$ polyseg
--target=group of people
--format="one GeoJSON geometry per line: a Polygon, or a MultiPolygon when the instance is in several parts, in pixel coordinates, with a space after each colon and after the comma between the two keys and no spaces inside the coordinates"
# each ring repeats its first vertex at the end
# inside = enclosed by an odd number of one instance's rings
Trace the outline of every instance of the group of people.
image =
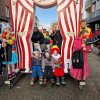
{"type": "Polygon", "coordinates": [[[0,75],[4,74],[3,73],[3,67],[7,67],[7,73],[8,75],[7,76],[8,80],[11,80],[16,77],[16,67],[15,66],[18,61],[18,59],[16,51],[16,45],[15,47],[16,40],[14,32],[12,32],[11,28],[6,22],[2,24],[6,25],[5,26],[3,29],[1,34],[0,35],[0,75]]]}
{"type": "MultiPolygon", "coordinates": [[[[45,28],[41,33],[35,26],[34,31],[34,32],[31,39],[33,43],[33,51],[32,70],[32,78],[30,84],[33,85],[34,85],[34,81],[36,77],[36,74],[38,74],[39,78],[39,84],[46,84],[47,82],[47,78],[49,75],[51,82],[52,83],[56,83],[56,85],[65,84],[66,84],[64,74],[64,66],[62,65],[61,50],[62,37],[60,33],[60,31],[53,27],[53,32],[49,35],[45,28]],[[44,63],[44,67],[43,69],[43,64],[44,63]],[[45,61],[43,62],[41,61],[45,61]],[[54,78],[55,76],[55,80],[54,78]]],[[[79,36],[75,38],[73,45],[73,52],[76,51],[82,51],[83,55],[83,65],[81,66],[79,66],[79,63],[77,68],[74,68],[74,64],[70,70],[70,75],[74,78],[81,81],[81,80],[85,81],[89,74],[89,69],[87,57],[87,52],[88,54],[91,50],[90,46],[88,45],[86,45],[86,39],[90,38],[92,37],[92,33],[91,29],[87,27],[85,19],[81,21],[81,26],[79,36]]],[[[77,61],[74,63],[76,63],[80,62],[76,60],[76,58],[73,60],[77,61]]]]}
{"type": "MultiPolygon", "coordinates": [[[[61,85],[59,84],[65,85],[66,83],[64,75],[64,67],[62,63],[61,48],[61,44],[63,39],[61,35],[60,30],[55,27],[52,27],[52,32],[50,35],[49,33],[45,28],[41,31],[36,27],[35,26],[31,39],[33,46],[32,64],[31,67],[32,73],[31,78],[30,85],[34,85],[35,79],[36,79],[38,74],[39,78],[39,84],[47,84],[48,80],[48,76],[52,84],[61,85]]],[[[82,52],[83,56],[83,64],[78,64],[80,59],[76,59],[77,57],[72,60],[72,66],[70,69],[70,75],[74,78],[81,81],[81,80],[85,81],[87,78],[89,74],[89,69],[87,57],[87,52],[88,54],[91,50],[90,46],[86,44],[86,39],[90,38],[92,37],[92,33],[91,29],[87,27],[86,22],[85,20],[81,21],[81,26],[79,36],[74,39],[73,48],[73,52],[80,51],[82,52]],[[78,67],[75,68],[74,66],[75,64],[73,63],[77,63],[78,67]],[[82,68],[79,68],[80,67],[82,68]]],[[[8,80],[11,80],[16,77],[16,74],[15,65],[18,61],[16,50],[16,46],[15,45],[16,41],[15,34],[12,32],[10,27],[6,26],[3,30],[2,34],[0,36],[0,74],[2,74],[2,65],[6,65],[6,66],[8,69],[8,80]]]]}
{"type": "Polygon", "coordinates": [[[65,84],[66,84],[64,77],[64,69],[62,65],[61,50],[62,37],[59,30],[55,29],[57,28],[55,27],[52,28],[52,33],[49,35],[48,31],[44,28],[41,33],[40,31],[39,31],[37,27],[35,27],[34,30],[33,34],[31,39],[33,44],[33,50],[32,67],[32,78],[30,84],[33,85],[36,77],[38,73],[39,78],[39,82],[40,86],[42,84],[47,84],[48,77],[48,75],[50,79],[52,84],[54,84],[55,83],[54,76],[56,77],[56,85],[60,85],[60,83],[65,84]]]}

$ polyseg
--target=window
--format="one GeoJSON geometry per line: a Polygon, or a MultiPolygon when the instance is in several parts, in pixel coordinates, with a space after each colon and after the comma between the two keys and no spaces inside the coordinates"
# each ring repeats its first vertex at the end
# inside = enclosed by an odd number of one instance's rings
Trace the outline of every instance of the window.
{"type": "Polygon", "coordinates": [[[9,8],[10,7],[6,6],[6,17],[9,17],[9,8]]]}

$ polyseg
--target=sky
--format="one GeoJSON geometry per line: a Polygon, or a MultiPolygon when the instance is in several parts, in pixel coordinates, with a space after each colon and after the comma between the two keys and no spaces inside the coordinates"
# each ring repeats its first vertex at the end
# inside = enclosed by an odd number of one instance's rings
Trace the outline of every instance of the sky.
{"type": "Polygon", "coordinates": [[[51,23],[57,21],[57,14],[56,7],[48,8],[50,9],[45,9],[37,7],[36,10],[36,16],[37,16],[39,20],[39,24],[44,26],[45,27],[46,26],[47,27],[51,25],[51,23]]]}

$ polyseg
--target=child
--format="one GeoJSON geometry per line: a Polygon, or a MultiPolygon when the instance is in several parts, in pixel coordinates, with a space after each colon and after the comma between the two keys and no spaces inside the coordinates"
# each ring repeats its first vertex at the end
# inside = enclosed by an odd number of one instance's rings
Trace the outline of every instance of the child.
{"type": "Polygon", "coordinates": [[[51,81],[52,84],[55,83],[53,77],[53,71],[51,61],[51,57],[50,52],[46,51],[44,53],[44,59],[45,57],[44,61],[45,65],[44,72],[44,84],[48,83],[47,82],[47,77],[49,74],[51,81]]]}
{"type": "Polygon", "coordinates": [[[34,85],[34,81],[38,73],[39,79],[39,83],[41,86],[43,82],[43,78],[42,65],[42,60],[41,55],[39,50],[34,50],[33,54],[34,54],[33,58],[32,59],[32,78],[30,84],[30,85],[34,85]]]}
{"type": "Polygon", "coordinates": [[[60,85],[60,79],[61,77],[61,82],[64,86],[66,84],[64,78],[64,69],[62,65],[61,56],[59,53],[60,53],[60,52],[59,48],[55,45],[51,48],[52,57],[52,61],[54,69],[54,73],[56,77],[56,85],[60,85]]]}
{"type": "MultiPolygon", "coordinates": [[[[82,30],[79,36],[80,37],[75,38],[73,45],[73,50],[76,51],[82,50],[83,52],[83,62],[84,60],[83,64],[84,62],[83,67],[82,69],[75,68],[75,70],[72,65],[72,68],[70,70],[70,75],[74,78],[80,81],[85,81],[87,78],[89,74],[89,69],[88,62],[87,53],[91,51],[90,48],[90,46],[86,45],[85,42],[88,37],[87,33],[88,35],[88,31],[84,30],[83,31],[82,30]]],[[[82,67],[81,65],[80,67],[82,67]]],[[[85,82],[84,83],[85,85],[85,82]]]]}
{"type": "Polygon", "coordinates": [[[3,31],[2,35],[3,43],[7,45],[6,46],[4,49],[5,52],[3,53],[7,53],[5,54],[7,55],[3,54],[3,58],[4,58],[3,64],[7,65],[8,69],[8,80],[11,80],[16,77],[16,75],[15,64],[16,64],[18,60],[16,52],[16,48],[15,44],[16,40],[15,36],[13,32],[11,32],[10,27],[5,27],[5,29],[3,31]]]}

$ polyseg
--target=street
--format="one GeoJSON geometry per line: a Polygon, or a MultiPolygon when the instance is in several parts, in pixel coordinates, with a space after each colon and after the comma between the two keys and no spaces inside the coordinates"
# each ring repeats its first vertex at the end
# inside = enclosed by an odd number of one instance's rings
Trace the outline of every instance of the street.
{"type": "MultiPolygon", "coordinates": [[[[38,85],[38,81],[34,87],[33,87],[29,85],[30,79],[30,75],[24,75],[16,85],[11,89],[8,88],[10,87],[6,87],[8,86],[3,84],[5,83],[0,83],[1,87],[0,85],[0,100],[100,100],[100,67],[99,69],[100,65],[100,57],[99,57],[94,53],[90,53],[89,56],[90,72],[91,72],[89,77],[86,82],[87,83],[85,87],[81,91],[79,90],[77,81],[69,77],[66,77],[66,86],[59,86],[61,87],[53,86],[52,88],[51,84],[49,84],[45,87],[42,87],[38,85]]],[[[2,80],[4,80],[3,78],[2,80]]]]}

